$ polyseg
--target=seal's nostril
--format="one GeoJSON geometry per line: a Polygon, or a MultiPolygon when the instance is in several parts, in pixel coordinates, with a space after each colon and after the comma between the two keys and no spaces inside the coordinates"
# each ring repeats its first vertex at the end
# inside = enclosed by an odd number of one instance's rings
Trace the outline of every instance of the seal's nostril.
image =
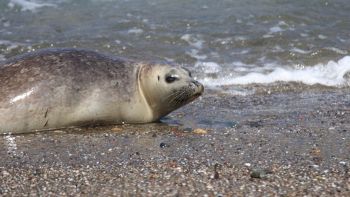
{"type": "Polygon", "coordinates": [[[193,80],[192,83],[196,85],[198,87],[203,85],[197,81],[193,80]]]}
{"type": "Polygon", "coordinates": [[[192,81],[191,86],[195,86],[199,91],[200,92],[202,93],[204,91],[204,87],[200,82],[193,80],[192,79],[191,83],[192,81]]]}

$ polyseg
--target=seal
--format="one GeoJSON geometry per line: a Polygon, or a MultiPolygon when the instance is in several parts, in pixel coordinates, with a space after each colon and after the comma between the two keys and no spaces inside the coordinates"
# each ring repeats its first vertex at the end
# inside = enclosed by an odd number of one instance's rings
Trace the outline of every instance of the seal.
{"type": "Polygon", "coordinates": [[[15,57],[0,65],[0,133],[21,133],[70,127],[74,126],[134,123],[146,123],[153,122],[199,97],[203,92],[204,88],[202,84],[192,78],[191,74],[188,70],[176,65],[161,63],[154,63],[138,61],[115,57],[84,49],[45,49],[15,57]]]}

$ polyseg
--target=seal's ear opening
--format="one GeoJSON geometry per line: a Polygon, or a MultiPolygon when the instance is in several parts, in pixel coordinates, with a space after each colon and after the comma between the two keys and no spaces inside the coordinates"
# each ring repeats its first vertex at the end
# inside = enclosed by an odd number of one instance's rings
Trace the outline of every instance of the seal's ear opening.
{"type": "Polygon", "coordinates": [[[184,67],[180,67],[183,69],[187,71],[190,78],[191,77],[192,79],[192,75],[190,70],[184,67]]]}

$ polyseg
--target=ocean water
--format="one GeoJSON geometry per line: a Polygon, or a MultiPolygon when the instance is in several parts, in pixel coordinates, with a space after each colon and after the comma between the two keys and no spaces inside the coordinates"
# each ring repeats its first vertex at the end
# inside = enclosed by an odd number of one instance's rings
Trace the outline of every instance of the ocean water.
{"type": "Polygon", "coordinates": [[[0,60],[4,60],[14,55],[49,47],[67,47],[90,48],[98,51],[131,58],[153,60],[164,60],[181,64],[193,71],[196,78],[204,83],[206,87],[235,94],[251,93],[251,87],[257,88],[275,86],[283,87],[287,83],[300,84],[304,88],[348,88],[350,83],[350,5],[348,0],[222,0],[215,1],[207,0],[81,0],[0,0],[0,60]]]}

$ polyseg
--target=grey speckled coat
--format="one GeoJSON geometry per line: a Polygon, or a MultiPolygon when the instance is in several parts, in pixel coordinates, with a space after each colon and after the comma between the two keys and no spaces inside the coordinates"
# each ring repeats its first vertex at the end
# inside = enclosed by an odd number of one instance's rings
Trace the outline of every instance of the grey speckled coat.
{"type": "Polygon", "coordinates": [[[139,62],[108,56],[92,51],[77,49],[47,49],[41,51],[16,57],[0,65],[0,133],[16,133],[59,128],[72,126],[104,124],[133,123],[145,123],[154,121],[197,98],[204,90],[203,85],[192,79],[190,72],[183,68],[165,64],[154,64],[139,62]],[[172,79],[166,81],[167,77],[172,79]]]}
{"type": "Polygon", "coordinates": [[[138,67],[131,62],[122,59],[109,57],[92,51],[69,49],[51,49],[27,54],[11,59],[0,66],[0,128],[3,132],[19,130],[24,130],[33,128],[42,129],[73,124],[84,124],[84,122],[105,121],[121,121],[123,120],[108,119],[109,115],[102,112],[111,111],[111,106],[103,106],[108,109],[93,110],[103,101],[107,99],[117,104],[120,103],[130,102],[130,99],[137,90],[137,73],[138,67]],[[89,120],[81,117],[81,110],[86,111],[88,117],[90,113],[102,113],[96,115],[94,120],[89,120]],[[79,113],[79,118],[74,117],[75,113],[79,113]]]}

